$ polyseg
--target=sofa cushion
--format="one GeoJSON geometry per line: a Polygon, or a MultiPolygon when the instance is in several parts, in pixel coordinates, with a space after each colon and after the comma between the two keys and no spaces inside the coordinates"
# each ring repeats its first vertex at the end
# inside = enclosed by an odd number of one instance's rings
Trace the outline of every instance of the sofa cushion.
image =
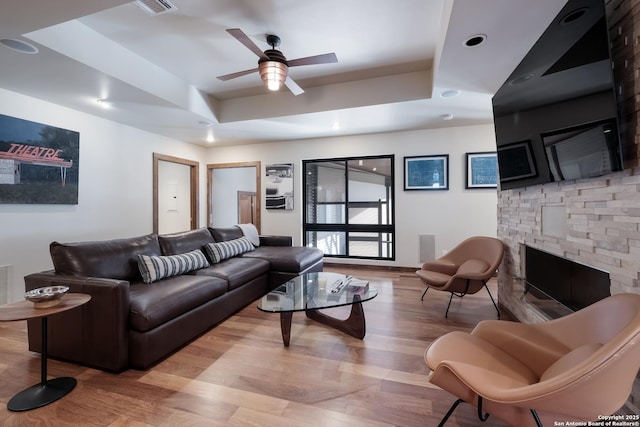
{"type": "Polygon", "coordinates": [[[209,243],[205,245],[205,250],[212,264],[218,263],[223,260],[248,252],[253,251],[254,247],[248,239],[244,237],[224,242],[214,243],[209,243]]]}
{"type": "Polygon", "coordinates": [[[194,250],[187,253],[177,255],[165,256],[151,256],[140,254],[138,256],[138,264],[144,283],[148,284],[163,278],[180,275],[184,273],[210,266],[207,260],[201,250],[194,250]]]}
{"type": "Polygon", "coordinates": [[[129,320],[131,329],[142,332],[148,331],[173,319],[225,293],[227,289],[227,284],[224,280],[214,277],[187,275],[181,275],[160,280],[151,286],[142,283],[132,284],[130,288],[130,311],[129,320]]]}
{"type": "Polygon", "coordinates": [[[222,227],[210,228],[209,230],[216,242],[222,242],[237,239],[243,237],[242,230],[236,226],[231,227],[222,227]]]}
{"type": "Polygon", "coordinates": [[[138,266],[138,255],[161,255],[157,234],[149,234],[144,236],[104,241],[98,241],[71,243],[51,242],[50,247],[50,253],[56,273],[66,275],[95,277],[134,281],[141,281],[141,276],[138,266]]]}
{"type": "Polygon", "coordinates": [[[191,230],[183,232],[163,235],[159,235],[158,239],[160,246],[163,255],[173,255],[185,253],[198,249],[204,251],[204,247],[207,243],[211,243],[215,242],[208,228],[199,228],[201,229],[191,230]]]}
{"type": "Polygon", "coordinates": [[[276,236],[268,235],[270,236],[260,235],[259,239],[260,241],[260,245],[271,246],[293,246],[293,240],[291,236],[276,236]]]}
{"type": "Polygon", "coordinates": [[[269,262],[261,259],[256,259],[233,257],[219,263],[213,264],[209,267],[189,273],[190,274],[201,276],[211,276],[221,278],[228,282],[228,290],[234,289],[243,285],[260,276],[268,274],[270,266],[269,262]]]}
{"type": "Polygon", "coordinates": [[[267,246],[260,246],[251,252],[242,254],[242,258],[260,258],[270,262],[272,270],[276,271],[297,273],[305,270],[319,261],[323,259],[323,253],[320,249],[308,247],[299,247],[277,246],[273,247],[267,246]]]}

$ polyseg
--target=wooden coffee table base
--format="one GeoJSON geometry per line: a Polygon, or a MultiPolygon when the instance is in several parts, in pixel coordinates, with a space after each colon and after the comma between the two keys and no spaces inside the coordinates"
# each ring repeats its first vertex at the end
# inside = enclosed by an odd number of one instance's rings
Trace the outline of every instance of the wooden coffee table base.
{"type": "MultiPolygon", "coordinates": [[[[349,317],[343,320],[332,317],[320,312],[319,310],[314,309],[304,310],[307,317],[320,323],[327,325],[356,338],[363,339],[366,333],[366,325],[362,302],[359,301],[351,304],[351,311],[349,317]]],[[[285,347],[289,347],[292,318],[293,312],[281,312],[280,315],[282,336],[285,347]]]]}

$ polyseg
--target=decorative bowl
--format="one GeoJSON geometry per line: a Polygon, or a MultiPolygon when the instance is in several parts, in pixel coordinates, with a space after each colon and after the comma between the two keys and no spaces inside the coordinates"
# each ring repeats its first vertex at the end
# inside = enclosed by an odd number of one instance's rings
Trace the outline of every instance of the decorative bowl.
{"type": "Polygon", "coordinates": [[[65,286],[49,286],[51,287],[46,287],[34,289],[25,293],[25,298],[34,303],[34,308],[46,308],[56,306],[61,302],[64,295],[69,291],[69,287],[65,286]]]}

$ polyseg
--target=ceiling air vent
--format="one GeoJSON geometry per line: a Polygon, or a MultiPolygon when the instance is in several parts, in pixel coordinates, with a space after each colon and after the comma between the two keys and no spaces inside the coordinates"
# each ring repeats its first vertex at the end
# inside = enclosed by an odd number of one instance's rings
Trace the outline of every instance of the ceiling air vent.
{"type": "Polygon", "coordinates": [[[143,10],[149,15],[153,16],[170,12],[177,10],[177,7],[167,0],[136,0],[135,4],[143,10]]]}

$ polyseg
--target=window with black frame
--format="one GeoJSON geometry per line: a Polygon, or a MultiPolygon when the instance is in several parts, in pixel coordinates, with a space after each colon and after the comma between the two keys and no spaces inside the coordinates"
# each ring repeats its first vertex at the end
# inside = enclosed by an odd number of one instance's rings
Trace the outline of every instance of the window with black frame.
{"type": "Polygon", "coordinates": [[[303,237],[305,245],[321,249],[327,257],[364,258],[391,260],[395,259],[394,218],[394,155],[376,156],[312,160],[303,160],[304,213],[303,224],[303,237]]]}

